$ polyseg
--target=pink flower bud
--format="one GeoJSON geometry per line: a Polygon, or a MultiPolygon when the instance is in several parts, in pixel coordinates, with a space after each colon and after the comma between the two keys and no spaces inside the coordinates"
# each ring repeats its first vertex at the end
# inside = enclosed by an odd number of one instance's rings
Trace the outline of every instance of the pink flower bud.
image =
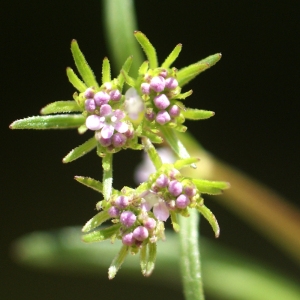
{"type": "Polygon", "coordinates": [[[168,112],[164,110],[163,111],[159,111],[156,117],[156,122],[162,125],[166,124],[167,123],[171,120],[171,118],[168,112]]]}
{"type": "Polygon", "coordinates": [[[163,110],[167,108],[170,104],[170,102],[166,95],[165,94],[161,94],[157,96],[154,99],[154,103],[157,108],[161,110],[163,110]]]}
{"type": "Polygon", "coordinates": [[[120,221],[123,225],[127,227],[131,227],[135,222],[136,221],[136,217],[134,213],[130,211],[125,211],[121,213],[120,217],[120,221]]]}
{"type": "Polygon", "coordinates": [[[156,92],[160,92],[164,90],[165,88],[165,79],[161,76],[156,76],[151,79],[150,84],[151,89],[155,91],[156,92]]]}
{"type": "Polygon", "coordinates": [[[181,195],[177,197],[176,202],[176,207],[181,208],[179,209],[183,209],[185,208],[190,204],[190,200],[189,199],[186,195],[182,194],[181,195]]]}
{"type": "Polygon", "coordinates": [[[133,232],[133,236],[136,240],[141,241],[146,240],[144,239],[148,238],[149,234],[147,229],[143,226],[137,226],[139,227],[135,228],[133,232]]]}

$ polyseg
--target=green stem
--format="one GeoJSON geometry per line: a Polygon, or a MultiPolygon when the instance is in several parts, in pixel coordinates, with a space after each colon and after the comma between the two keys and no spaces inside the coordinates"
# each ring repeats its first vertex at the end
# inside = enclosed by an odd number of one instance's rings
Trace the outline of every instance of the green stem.
{"type": "Polygon", "coordinates": [[[201,270],[199,242],[198,234],[199,230],[198,226],[199,220],[199,215],[197,211],[193,209],[189,211],[190,215],[188,218],[180,216],[179,220],[180,226],[180,238],[181,258],[180,263],[182,280],[183,284],[185,299],[188,300],[203,300],[204,298],[201,270]]]}
{"type": "Polygon", "coordinates": [[[105,200],[109,199],[111,195],[112,189],[112,180],[113,182],[112,173],[112,162],[113,154],[106,154],[102,161],[103,173],[103,195],[105,200]]]}

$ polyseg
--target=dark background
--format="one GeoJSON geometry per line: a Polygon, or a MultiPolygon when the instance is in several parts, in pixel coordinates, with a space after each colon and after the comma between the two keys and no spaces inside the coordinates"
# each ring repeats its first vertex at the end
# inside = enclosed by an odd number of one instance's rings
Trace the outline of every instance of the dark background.
{"type": "MultiPolygon", "coordinates": [[[[104,40],[100,1],[93,0],[81,1],[21,1],[2,1],[1,18],[1,89],[2,183],[1,268],[2,278],[1,299],[94,299],[95,297],[117,299],[120,281],[108,282],[102,279],[39,273],[16,265],[10,258],[10,246],[12,241],[28,232],[84,224],[93,214],[98,195],[73,181],[74,174],[101,178],[99,161],[94,153],[68,165],[62,165],[61,160],[71,149],[84,141],[86,137],[78,136],[76,131],[10,131],[7,126],[16,119],[38,114],[41,107],[53,101],[71,99],[74,89],[68,82],[65,72],[67,66],[74,66],[69,48],[71,39],[76,38],[89,63],[99,78],[103,56],[110,56],[104,40]]],[[[273,188],[299,207],[299,85],[299,11],[296,7],[299,1],[155,1],[136,1],[139,29],[145,33],[156,48],[161,62],[177,43],[183,43],[183,50],[176,64],[179,68],[199,60],[211,54],[222,52],[223,58],[216,66],[199,76],[189,87],[193,88],[195,94],[187,100],[189,106],[216,111],[216,116],[208,121],[190,124],[190,130],[204,146],[218,157],[242,170],[273,188]]],[[[300,271],[287,256],[212,200],[208,206],[215,212],[221,225],[222,233],[219,242],[254,256],[288,276],[299,277],[300,271]]],[[[115,156],[115,187],[132,184],[131,175],[136,162],[137,152],[126,151],[115,156]]],[[[143,296],[142,286],[135,290],[126,288],[123,299],[136,299],[143,296]]],[[[164,299],[164,290],[155,289],[155,299],[164,299]]],[[[203,234],[213,237],[209,227],[203,224],[203,234]]],[[[181,295],[174,296],[168,289],[168,297],[183,299],[181,295]]]]}

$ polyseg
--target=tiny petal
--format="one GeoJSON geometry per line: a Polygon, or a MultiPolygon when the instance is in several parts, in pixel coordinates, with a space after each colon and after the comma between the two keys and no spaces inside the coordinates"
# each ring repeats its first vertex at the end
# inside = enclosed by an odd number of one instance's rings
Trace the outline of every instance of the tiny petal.
{"type": "Polygon", "coordinates": [[[111,138],[114,132],[114,127],[112,125],[106,124],[105,124],[102,129],[101,132],[102,137],[105,139],[111,138]]]}
{"type": "Polygon", "coordinates": [[[175,78],[171,77],[170,77],[165,80],[165,84],[166,88],[170,89],[174,89],[178,86],[178,82],[175,78]]]}
{"type": "Polygon", "coordinates": [[[111,114],[112,113],[112,109],[110,105],[106,104],[103,104],[100,109],[100,116],[107,116],[111,114]]]}
{"type": "Polygon", "coordinates": [[[154,103],[157,108],[163,110],[167,108],[170,104],[170,102],[166,95],[165,94],[161,94],[157,96],[154,99],[154,103]]]}
{"type": "Polygon", "coordinates": [[[130,246],[134,244],[135,240],[133,236],[133,233],[129,233],[125,235],[122,238],[122,243],[125,245],[130,246]]]}
{"type": "Polygon", "coordinates": [[[126,136],[121,133],[115,133],[112,137],[111,139],[112,141],[113,146],[116,148],[124,146],[127,140],[126,136]]]}
{"type": "Polygon", "coordinates": [[[165,88],[165,79],[161,76],[156,76],[151,79],[150,84],[151,89],[155,91],[156,92],[160,92],[164,90],[165,88]]]}
{"type": "Polygon", "coordinates": [[[113,206],[109,208],[108,213],[112,218],[118,217],[120,212],[118,208],[114,206],[113,206]]]}
{"type": "Polygon", "coordinates": [[[168,183],[169,183],[169,179],[168,178],[165,174],[161,174],[156,180],[156,186],[160,187],[161,188],[167,187],[168,183]]]}
{"type": "Polygon", "coordinates": [[[166,77],[168,74],[167,69],[166,71],[165,69],[161,71],[159,75],[160,76],[164,77],[162,78],[166,78],[166,77]]]}
{"type": "Polygon", "coordinates": [[[102,91],[98,92],[94,95],[94,98],[96,105],[100,106],[104,104],[107,104],[110,99],[110,98],[109,94],[106,93],[102,91]]]}
{"type": "Polygon", "coordinates": [[[181,194],[183,189],[182,185],[179,181],[175,180],[172,180],[169,184],[168,189],[170,193],[174,196],[177,196],[181,194]]]}
{"type": "Polygon", "coordinates": [[[130,211],[125,211],[121,213],[120,217],[120,221],[123,225],[127,227],[131,227],[135,222],[136,221],[136,217],[134,213],[130,211]]]}
{"type": "Polygon", "coordinates": [[[169,113],[171,117],[174,117],[179,116],[180,112],[180,108],[176,105],[172,105],[170,109],[169,108],[169,113]]]}
{"type": "Polygon", "coordinates": [[[100,131],[98,132],[96,132],[95,137],[98,142],[104,147],[107,147],[111,145],[111,138],[106,138],[108,139],[103,138],[100,131]]]}
{"type": "Polygon", "coordinates": [[[143,223],[144,226],[149,230],[153,230],[156,226],[156,221],[152,218],[147,218],[143,223]]]}
{"type": "Polygon", "coordinates": [[[159,202],[158,204],[154,205],[153,210],[153,212],[156,218],[160,221],[166,221],[168,219],[169,215],[169,210],[165,203],[166,202],[159,202]]]}
{"type": "Polygon", "coordinates": [[[115,122],[114,126],[115,130],[119,132],[120,133],[125,133],[128,129],[129,128],[127,123],[118,121],[116,122],[115,122]]]}
{"type": "Polygon", "coordinates": [[[90,113],[94,112],[95,108],[96,110],[96,105],[94,99],[87,99],[85,102],[85,107],[86,111],[90,112],[90,113]]]}
{"type": "Polygon", "coordinates": [[[166,124],[167,123],[171,120],[171,118],[168,112],[166,111],[159,111],[156,117],[156,122],[162,125],[166,124]]]}
{"type": "Polygon", "coordinates": [[[150,94],[150,84],[148,83],[142,83],[141,85],[141,89],[142,93],[147,95],[150,94]]]}
{"type": "Polygon", "coordinates": [[[176,207],[183,209],[187,207],[190,203],[190,201],[188,197],[186,195],[182,194],[181,195],[177,197],[176,202],[176,207]]]}
{"type": "Polygon", "coordinates": [[[91,115],[87,117],[86,121],[86,125],[88,129],[93,130],[99,130],[103,125],[101,121],[101,118],[97,115],[91,115]]]}
{"type": "Polygon", "coordinates": [[[138,226],[138,227],[134,229],[133,233],[133,237],[137,240],[140,241],[144,241],[147,237],[148,239],[149,234],[147,229],[143,226],[138,226]]]}
{"type": "Polygon", "coordinates": [[[122,95],[121,94],[119,90],[117,88],[116,90],[112,90],[109,95],[110,95],[110,99],[113,101],[119,101],[122,95]]]}

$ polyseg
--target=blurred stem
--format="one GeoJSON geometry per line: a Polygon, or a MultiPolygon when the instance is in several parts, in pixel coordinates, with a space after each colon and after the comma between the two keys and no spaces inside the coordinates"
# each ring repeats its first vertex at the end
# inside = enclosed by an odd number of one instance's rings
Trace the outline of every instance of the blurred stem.
{"type": "Polygon", "coordinates": [[[143,54],[139,45],[133,36],[133,32],[138,29],[136,19],[133,0],[103,0],[104,24],[104,28],[108,46],[113,58],[113,66],[116,73],[119,73],[121,67],[127,58],[131,55],[133,55],[133,63],[131,67],[131,72],[136,75],[138,70],[143,61],[143,54]]]}
{"type": "Polygon", "coordinates": [[[219,160],[200,146],[198,142],[188,133],[178,135],[188,150],[192,157],[198,157],[202,159],[196,170],[189,169],[189,176],[205,178],[205,179],[224,180],[230,182],[231,188],[225,191],[223,195],[214,198],[214,199],[234,212],[244,220],[254,227],[266,237],[276,244],[290,256],[300,263],[300,240],[299,236],[300,220],[300,213],[298,209],[292,205],[285,199],[263,185],[234,168],[219,160]]]}
{"type": "Polygon", "coordinates": [[[185,299],[190,300],[199,300],[204,299],[203,286],[202,282],[201,269],[199,244],[198,231],[199,216],[198,212],[194,209],[189,210],[190,215],[188,218],[180,216],[179,220],[180,224],[180,232],[179,230],[180,238],[181,255],[180,264],[183,284],[184,290],[185,299]]]}

